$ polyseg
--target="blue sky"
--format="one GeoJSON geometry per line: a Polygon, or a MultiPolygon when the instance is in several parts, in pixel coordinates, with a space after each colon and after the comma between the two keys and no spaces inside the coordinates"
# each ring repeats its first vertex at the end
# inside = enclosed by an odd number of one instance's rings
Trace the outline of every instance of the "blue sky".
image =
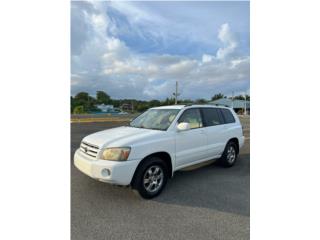
{"type": "Polygon", "coordinates": [[[249,11],[249,2],[148,2],[71,2],[71,95],[81,91],[86,91],[93,95],[98,90],[106,91],[112,98],[163,99],[171,96],[175,85],[175,81],[179,81],[181,98],[209,98],[216,93],[221,92],[230,96],[233,90],[236,94],[245,92],[249,93],[250,86],[249,11]]]}

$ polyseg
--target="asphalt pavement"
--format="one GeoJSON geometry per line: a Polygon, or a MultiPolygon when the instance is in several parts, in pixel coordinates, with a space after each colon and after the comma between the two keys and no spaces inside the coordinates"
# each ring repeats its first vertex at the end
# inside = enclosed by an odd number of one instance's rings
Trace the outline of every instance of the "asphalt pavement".
{"type": "MultiPolygon", "coordinates": [[[[76,169],[73,164],[73,154],[78,147],[82,138],[91,133],[126,124],[119,122],[114,123],[107,122],[103,123],[71,123],[71,240],[95,240],[110,239],[114,240],[131,239],[136,239],[140,240],[149,239],[166,240],[177,239],[216,239],[235,240],[249,239],[250,225],[250,140],[246,141],[241,151],[236,165],[231,168],[225,169],[214,164],[210,164],[191,170],[176,171],[174,178],[170,179],[166,187],[160,196],[151,200],[144,200],[132,192],[130,188],[111,185],[93,180],[76,169]]],[[[246,130],[245,135],[250,133],[246,130]]]]}

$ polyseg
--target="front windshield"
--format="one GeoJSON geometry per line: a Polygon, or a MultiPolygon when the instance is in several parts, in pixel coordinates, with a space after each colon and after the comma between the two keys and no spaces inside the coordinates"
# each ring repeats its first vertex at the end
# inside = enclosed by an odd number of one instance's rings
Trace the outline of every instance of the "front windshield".
{"type": "Polygon", "coordinates": [[[148,129],[161,130],[167,130],[167,129],[175,118],[178,113],[181,109],[150,109],[139,116],[133,120],[130,124],[131,127],[144,128],[148,129]]]}

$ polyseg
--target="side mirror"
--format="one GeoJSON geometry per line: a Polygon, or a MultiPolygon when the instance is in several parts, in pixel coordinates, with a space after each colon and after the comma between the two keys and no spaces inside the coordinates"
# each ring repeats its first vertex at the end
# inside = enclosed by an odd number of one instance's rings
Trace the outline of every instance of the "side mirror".
{"type": "Polygon", "coordinates": [[[190,129],[190,127],[189,123],[183,122],[182,122],[178,124],[177,127],[178,131],[185,131],[190,129]]]}

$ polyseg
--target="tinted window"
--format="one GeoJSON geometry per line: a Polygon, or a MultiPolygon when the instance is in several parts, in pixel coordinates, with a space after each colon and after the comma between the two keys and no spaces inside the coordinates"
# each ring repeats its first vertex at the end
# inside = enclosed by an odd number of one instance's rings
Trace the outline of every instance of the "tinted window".
{"type": "Polygon", "coordinates": [[[204,119],[204,123],[205,121],[206,126],[212,126],[216,125],[223,124],[223,120],[221,118],[218,110],[214,108],[204,108],[203,110],[202,108],[204,119]]]}
{"type": "Polygon", "coordinates": [[[234,123],[235,121],[235,120],[231,112],[229,111],[231,110],[225,109],[220,109],[225,121],[225,123],[234,123]]]}
{"type": "Polygon", "coordinates": [[[191,129],[198,128],[202,127],[203,126],[201,116],[199,109],[195,109],[195,108],[193,109],[189,109],[184,112],[180,118],[178,122],[180,123],[183,122],[189,123],[191,129]]]}

